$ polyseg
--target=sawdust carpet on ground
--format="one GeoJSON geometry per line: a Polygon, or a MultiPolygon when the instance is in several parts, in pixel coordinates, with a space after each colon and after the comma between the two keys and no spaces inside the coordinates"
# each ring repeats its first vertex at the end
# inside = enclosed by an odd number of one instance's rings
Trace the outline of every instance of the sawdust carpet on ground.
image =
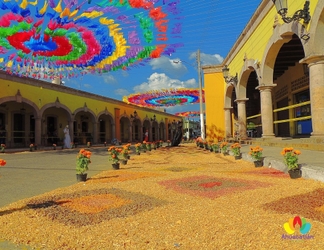
{"type": "Polygon", "coordinates": [[[22,200],[0,209],[0,231],[1,239],[39,249],[213,249],[282,249],[286,248],[311,249],[323,249],[324,223],[324,185],[320,182],[302,179],[292,180],[288,175],[269,168],[255,168],[252,163],[241,160],[235,160],[233,156],[225,156],[197,148],[194,144],[187,144],[172,148],[162,148],[138,155],[132,155],[127,165],[122,165],[120,170],[107,170],[82,183],[59,189],[34,197],[22,200]],[[286,233],[282,225],[297,215],[305,218],[313,226],[308,234],[310,239],[291,240],[282,238],[286,233]]]}

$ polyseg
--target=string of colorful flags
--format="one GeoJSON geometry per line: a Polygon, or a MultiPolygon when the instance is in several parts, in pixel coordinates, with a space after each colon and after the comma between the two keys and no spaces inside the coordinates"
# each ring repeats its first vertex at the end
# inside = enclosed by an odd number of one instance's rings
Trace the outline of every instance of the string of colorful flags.
{"type": "MultiPolygon", "coordinates": [[[[124,96],[123,100],[124,102],[144,107],[164,107],[180,105],[191,104],[195,104],[200,102],[199,95],[199,89],[186,89],[171,89],[153,90],[148,92],[132,94],[128,96],[124,96]]],[[[204,95],[204,90],[202,91],[203,97],[203,102],[205,102],[204,95]]]]}
{"type": "Polygon", "coordinates": [[[86,1],[72,0],[0,0],[0,68],[10,74],[36,78],[51,79],[55,77],[66,78],[76,77],[91,73],[98,74],[119,70],[128,70],[132,67],[144,65],[150,59],[173,53],[184,44],[168,42],[181,37],[181,19],[179,6],[180,0],[103,0],[99,1],[91,0],[86,1]]]}

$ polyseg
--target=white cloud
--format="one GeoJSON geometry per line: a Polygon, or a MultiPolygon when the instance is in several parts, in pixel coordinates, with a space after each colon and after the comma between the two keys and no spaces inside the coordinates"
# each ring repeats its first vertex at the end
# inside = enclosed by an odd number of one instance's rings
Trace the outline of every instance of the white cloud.
{"type": "Polygon", "coordinates": [[[197,88],[198,84],[195,79],[190,79],[186,81],[181,81],[177,79],[172,79],[163,73],[159,74],[160,73],[153,73],[148,79],[148,81],[134,87],[133,90],[136,92],[146,92],[152,90],[168,89],[187,88],[197,88]]]}
{"type": "Polygon", "coordinates": [[[174,76],[180,76],[186,73],[187,73],[188,70],[184,62],[183,64],[180,59],[176,58],[177,59],[170,59],[167,57],[163,56],[152,60],[151,60],[149,64],[151,65],[153,70],[157,70],[160,69],[164,72],[165,72],[174,76]]]}
{"type": "Polygon", "coordinates": [[[117,82],[115,78],[110,74],[105,74],[107,75],[103,75],[103,78],[104,82],[110,84],[108,83],[113,83],[117,82]]]}
{"type": "Polygon", "coordinates": [[[129,91],[125,89],[116,89],[114,92],[116,95],[125,96],[129,95],[129,91]]]}
{"type": "MultiPolygon", "coordinates": [[[[202,65],[214,65],[221,64],[223,61],[225,59],[218,54],[211,55],[211,54],[200,53],[200,60],[202,65]]],[[[195,59],[196,61],[196,52],[192,52],[189,58],[191,59],[195,59]]]]}
{"type": "Polygon", "coordinates": [[[86,88],[92,88],[92,85],[90,84],[84,84],[82,85],[86,88]]]}

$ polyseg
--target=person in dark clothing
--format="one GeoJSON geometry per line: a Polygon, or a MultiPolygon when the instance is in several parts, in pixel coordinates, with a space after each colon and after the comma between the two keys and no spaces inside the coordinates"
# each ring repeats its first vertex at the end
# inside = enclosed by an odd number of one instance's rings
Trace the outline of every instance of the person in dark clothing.
{"type": "Polygon", "coordinates": [[[179,145],[181,141],[183,136],[182,131],[182,122],[180,122],[182,121],[178,122],[177,127],[177,129],[175,133],[174,137],[172,141],[171,146],[177,146],[179,145]]]}

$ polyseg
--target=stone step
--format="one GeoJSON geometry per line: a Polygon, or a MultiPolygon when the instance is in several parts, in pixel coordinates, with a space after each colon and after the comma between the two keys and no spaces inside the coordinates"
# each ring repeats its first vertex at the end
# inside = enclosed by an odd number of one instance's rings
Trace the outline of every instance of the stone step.
{"type": "Polygon", "coordinates": [[[292,147],[298,149],[303,149],[319,151],[324,151],[324,144],[321,140],[307,139],[262,139],[248,139],[250,140],[245,140],[239,141],[243,144],[256,145],[262,146],[279,147],[283,148],[286,147],[292,147]]]}

